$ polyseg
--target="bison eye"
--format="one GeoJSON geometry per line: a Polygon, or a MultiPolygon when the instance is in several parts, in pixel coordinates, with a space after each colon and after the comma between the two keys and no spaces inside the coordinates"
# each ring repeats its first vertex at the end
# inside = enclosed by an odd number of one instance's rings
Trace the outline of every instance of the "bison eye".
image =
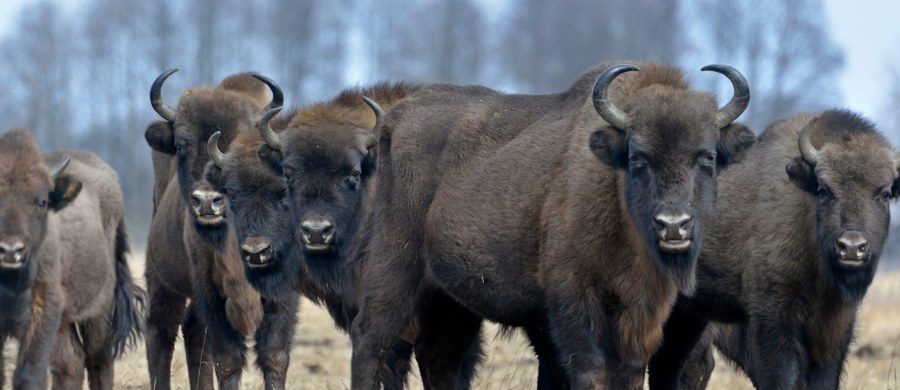
{"type": "Polygon", "coordinates": [[[48,200],[46,199],[40,199],[35,202],[35,206],[40,209],[46,209],[48,205],[48,200]]]}
{"type": "Polygon", "coordinates": [[[631,169],[636,170],[644,168],[646,166],[646,162],[642,156],[636,155],[633,155],[629,156],[629,165],[631,169]]]}
{"type": "Polygon", "coordinates": [[[890,201],[893,197],[893,196],[892,192],[888,191],[883,191],[880,196],[883,201],[890,201]]]}
{"type": "Polygon", "coordinates": [[[361,175],[361,171],[357,170],[355,170],[351,172],[351,176],[352,178],[357,180],[359,179],[361,175]]]}
{"type": "Polygon", "coordinates": [[[821,200],[829,200],[833,198],[833,195],[831,191],[827,188],[823,187],[819,187],[816,192],[817,197],[821,200]]]}

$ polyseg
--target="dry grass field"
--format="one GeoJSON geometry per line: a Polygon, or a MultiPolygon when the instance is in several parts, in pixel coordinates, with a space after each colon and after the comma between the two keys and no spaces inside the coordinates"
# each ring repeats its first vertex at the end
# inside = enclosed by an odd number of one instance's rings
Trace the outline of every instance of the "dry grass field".
{"type": "MultiPolygon", "coordinates": [[[[900,271],[880,272],[868,293],[862,309],[856,339],[843,383],[845,389],[899,389],[897,367],[900,362],[900,271]]],[[[327,312],[305,300],[301,305],[300,320],[295,336],[288,382],[288,389],[346,389],[349,385],[350,340],[348,336],[336,330],[327,312]]],[[[536,361],[524,338],[518,334],[508,337],[495,336],[497,327],[490,324],[485,331],[487,358],[479,373],[476,389],[534,389],[536,377],[536,361]]],[[[116,389],[149,389],[143,346],[128,352],[116,366],[116,389]]],[[[753,389],[748,380],[720,359],[710,382],[709,389],[753,389]]],[[[173,387],[183,389],[190,388],[180,339],[173,360],[173,387]]],[[[252,363],[244,373],[243,384],[244,389],[263,389],[261,376],[252,363]]],[[[137,276],[144,271],[141,257],[136,255],[131,268],[137,276]]],[[[6,358],[4,370],[10,379],[14,359],[6,358]]],[[[14,356],[16,345],[6,345],[4,356],[14,356]]],[[[421,388],[417,376],[410,377],[411,388],[421,388]]],[[[253,363],[254,357],[250,356],[248,361],[253,363]]]]}

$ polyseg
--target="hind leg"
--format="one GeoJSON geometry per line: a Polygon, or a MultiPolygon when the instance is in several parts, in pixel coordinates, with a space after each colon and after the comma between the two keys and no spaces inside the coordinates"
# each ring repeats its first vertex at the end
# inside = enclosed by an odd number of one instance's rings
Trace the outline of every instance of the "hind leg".
{"type": "Polygon", "coordinates": [[[178,326],[183,322],[186,297],[167,289],[158,279],[159,275],[148,271],[145,275],[147,282],[147,288],[149,300],[148,315],[145,325],[146,329],[145,341],[150,383],[150,388],[162,390],[170,389],[171,363],[178,326]]]}
{"type": "Polygon", "coordinates": [[[54,389],[78,389],[82,388],[84,380],[84,365],[85,355],[83,347],[78,335],[75,324],[69,323],[65,323],[61,325],[56,338],[51,363],[51,371],[54,389]]]}
{"type": "Polygon", "coordinates": [[[214,365],[208,341],[208,330],[201,322],[199,318],[199,306],[195,303],[190,303],[187,309],[187,315],[182,328],[187,366],[190,384],[192,388],[201,389],[214,389],[214,384],[213,377],[214,365]]]}
{"type": "MultiPolygon", "coordinates": [[[[473,344],[480,344],[480,340],[482,319],[443,294],[438,293],[430,299],[420,316],[421,331],[416,344],[416,354],[425,387],[437,389],[469,388],[472,383],[461,383],[460,379],[464,361],[471,351],[473,344]]],[[[470,370],[465,379],[470,381],[474,375],[470,370]]]]}
{"type": "Polygon", "coordinates": [[[112,389],[114,384],[114,359],[112,347],[110,344],[111,333],[109,317],[98,317],[84,322],[80,327],[81,333],[83,339],[85,354],[85,365],[88,375],[90,390],[112,389]]]}

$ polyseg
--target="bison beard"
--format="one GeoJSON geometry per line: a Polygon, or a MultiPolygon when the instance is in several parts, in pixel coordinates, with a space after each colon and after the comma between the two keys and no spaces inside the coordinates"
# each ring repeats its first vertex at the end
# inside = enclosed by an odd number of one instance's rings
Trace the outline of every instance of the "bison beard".
{"type": "MultiPolygon", "coordinates": [[[[650,364],[650,386],[655,389],[677,389],[680,366],[691,349],[707,350],[714,339],[721,352],[745,371],[757,388],[785,388],[838,389],[859,304],[874,276],[889,227],[889,200],[896,196],[898,180],[895,152],[872,123],[847,110],[828,110],[815,117],[807,114],[779,121],[767,128],[744,162],[722,174],[720,181],[720,213],[708,234],[698,262],[698,292],[692,297],[680,297],[665,329],[665,342],[650,364]],[[696,343],[709,321],[716,321],[704,340],[696,343]]],[[[712,370],[691,360],[692,371],[712,370]]]]}
{"type": "MultiPolygon", "coordinates": [[[[734,161],[756,139],[746,127],[730,124],[746,106],[750,96],[742,77],[730,67],[704,67],[729,76],[735,87],[735,97],[720,110],[711,95],[690,90],[678,70],[650,63],[639,66],[602,66],[587,73],[568,90],[554,95],[507,95],[479,87],[435,86],[419,91],[390,110],[384,120],[378,145],[378,168],[368,256],[362,267],[362,310],[353,324],[352,386],[356,389],[377,388],[377,373],[385,358],[383,351],[399,337],[397,331],[417,319],[424,334],[455,341],[456,348],[442,351],[441,360],[459,359],[474,340],[482,318],[525,329],[540,355],[539,387],[582,387],[640,388],[645,364],[661,340],[661,326],[679,289],[691,290],[694,256],[705,225],[710,224],[715,204],[717,163],[734,161]],[[455,313],[455,322],[429,321],[430,312],[455,313]],[[591,79],[597,80],[591,100],[591,79]],[[687,269],[679,276],[672,269],[687,269]],[[567,380],[557,376],[565,369],[567,380]]],[[[452,387],[456,378],[451,371],[436,379],[442,387],[452,387]]]]}

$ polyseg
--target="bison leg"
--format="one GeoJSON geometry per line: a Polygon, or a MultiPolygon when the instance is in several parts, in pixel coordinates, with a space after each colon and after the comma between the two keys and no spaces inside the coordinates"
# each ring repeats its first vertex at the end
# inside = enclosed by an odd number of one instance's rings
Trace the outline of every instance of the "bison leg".
{"type": "MultiPolygon", "coordinates": [[[[170,368],[178,327],[183,321],[186,297],[167,289],[158,279],[159,275],[149,270],[145,274],[149,301],[148,316],[145,323],[146,329],[145,339],[150,385],[152,389],[166,390],[170,388],[170,368]]],[[[148,259],[149,264],[153,259],[148,259]]]]}
{"type": "Polygon", "coordinates": [[[558,350],[561,363],[565,367],[570,385],[574,389],[586,389],[607,388],[606,366],[607,356],[602,349],[598,335],[602,335],[607,328],[599,328],[608,321],[600,310],[601,302],[593,288],[582,289],[573,287],[549,295],[548,304],[552,339],[558,350]]]}
{"type": "Polygon", "coordinates": [[[750,376],[755,387],[762,389],[784,390],[793,389],[800,378],[801,369],[799,352],[795,348],[798,339],[790,325],[774,318],[766,318],[752,317],[750,323],[750,376]]]}
{"type": "Polygon", "coordinates": [[[214,389],[213,367],[214,363],[209,345],[209,337],[207,328],[200,320],[199,305],[195,303],[190,303],[187,308],[187,316],[182,326],[182,330],[184,338],[184,344],[189,380],[192,388],[201,389],[214,389]]]}
{"type": "Polygon", "coordinates": [[[566,379],[565,370],[560,362],[558,352],[552,342],[546,326],[537,326],[533,327],[525,327],[524,330],[534,351],[538,358],[538,389],[567,389],[569,386],[566,379]]]}
{"type": "Polygon", "coordinates": [[[701,316],[696,315],[683,305],[676,305],[665,324],[663,330],[664,342],[651,358],[648,369],[648,382],[650,389],[655,390],[661,389],[674,390],[685,388],[696,388],[693,383],[684,383],[685,387],[680,386],[679,381],[684,368],[695,347],[708,351],[712,345],[699,345],[698,342],[707,326],[707,320],[701,316]]]}
{"type": "Polygon", "coordinates": [[[431,298],[420,314],[420,333],[417,339],[416,348],[416,355],[421,373],[423,384],[426,388],[443,389],[467,389],[472,384],[458,382],[464,361],[472,348],[473,344],[480,344],[481,329],[482,319],[443,294],[437,292],[431,298]]]}
{"type": "Polygon", "coordinates": [[[110,344],[112,330],[110,326],[111,322],[109,317],[101,317],[88,320],[80,328],[84,344],[85,354],[85,365],[87,369],[90,389],[94,390],[107,389],[112,389],[114,384],[114,360],[113,351],[110,344]]]}
{"type": "Polygon", "coordinates": [[[195,293],[195,300],[190,305],[204,311],[199,317],[206,331],[206,345],[212,357],[216,376],[220,390],[235,390],[239,389],[242,372],[245,362],[245,354],[246,346],[244,342],[244,336],[232,327],[227,318],[225,306],[226,300],[220,296],[210,280],[199,278],[195,293]]]}
{"type": "Polygon", "coordinates": [[[32,303],[32,315],[28,328],[20,338],[20,348],[13,377],[13,389],[47,389],[47,374],[49,370],[51,355],[55,346],[56,336],[60,326],[62,310],[59,296],[51,292],[40,299],[36,297],[32,303]]]}
{"type": "Polygon", "coordinates": [[[843,367],[846,361],[849,346],[853,338],[853,330],[855,327],[855,318],[844,333],[841,342],[837,358],[826,361],[824,365],[816,362],[810,362],[810,366],[807,378],[807,389],[825,389],[827,390],[840,388],[841,373],[843,372],[843,367]]]}
{"type": "Polygon", "coordinates": [[[273,299],[266,300],[263,306],[264,312],[263,320],[257,333],[256,338],[257,364],[263,372],[264,383],[267,390],[284,389],[290,357],[291,342],[297,320],[296,315],[299,303],[299,294],[288,294],[288,296],[277,300],[273,299]]]}
{"type": "Polygon", "coordinates": [[[84,369],[85,353],[82,343],[79,339],[78,331],[75,324],[71,323],[62,324],[57,334],[51,364],[51,372],[53,379],[53,387],[63,389],[74,389],[81,388],[84,381],[84,369]]]}

